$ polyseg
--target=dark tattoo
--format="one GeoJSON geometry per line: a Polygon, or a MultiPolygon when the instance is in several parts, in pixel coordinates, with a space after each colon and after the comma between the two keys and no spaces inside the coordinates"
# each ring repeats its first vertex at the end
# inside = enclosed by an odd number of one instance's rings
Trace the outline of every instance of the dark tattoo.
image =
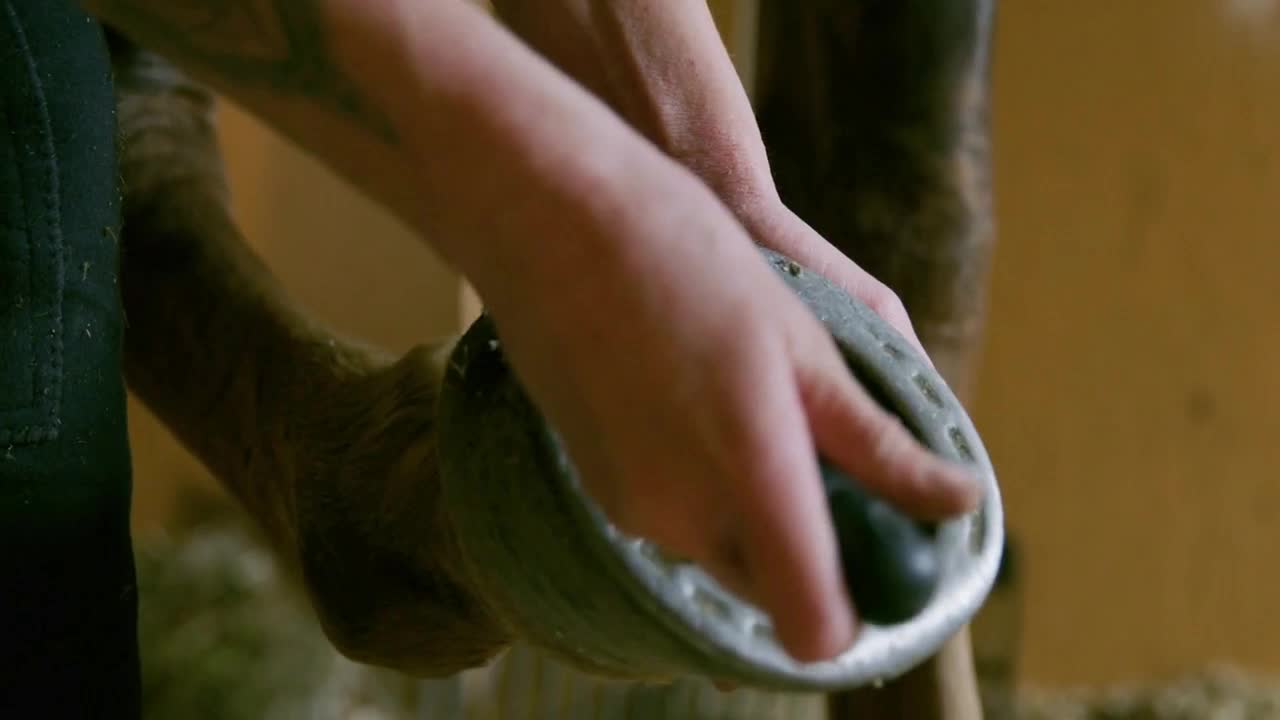
{"type": "Polygon", "coordinates": [[[356,83],[332,59],[329,40],[334,30],[325,17],[321,0],[97,0],[87,3],[107,21],[145,45],[199,71],[211,72],[229,84],[307,98],[321,103],[367,129],[388,144],[396,143],[396,132],[389,119],[365,97],[356,83]]]}

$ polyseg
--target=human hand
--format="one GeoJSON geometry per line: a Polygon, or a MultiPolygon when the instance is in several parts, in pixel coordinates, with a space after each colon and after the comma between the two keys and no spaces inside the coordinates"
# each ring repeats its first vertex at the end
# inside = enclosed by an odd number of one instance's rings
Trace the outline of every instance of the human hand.
{"type": "Polygon", "coordinates": [[[933,520],[971,509],[978,490],[962,471],[929,453],[853,379],[825,328],[763,261],[747,234],[711,192],[690,175],[656,164],[632,169],[626,204],[603,203],[614,209],[605,223],[567,207],[560,216],[530,223],[525,245],[535,250],[519,260],[523,273],[486,298],[516,372],[564,441],[586,489],[618,527],[699,564],[727,586],[754,601],[771,615],[782,644],[799,660],[826,659],[848,647],[856,628],[821,487],[815,451],[912,516],[933,520]],[[572,231],[572,245],[558,239],[572,231]]]}
{"type": "Polygon", "coordinates": [[[833,281],[889,322],[928,359],[901,301],[893,291],[854,263],[782,203],[773,181],[766,151],[750,104],[707,5],[665,0],[640,3],[624,0],[588,10],[581,3],[566,1],[529,3],[525,0],[497,0],[493,4],[508,26],[571,76],[609,104],[657,146],[690,169],[727,205],[757,243],[781,253],[833,281]]]}
{"type": "MultiPolygon", "coordinates": [[[[849,644],[854,627],[817,476],[815,450],[909,512],[931,518],[971,508],[977,491],[960,472],[927,453],[854,382],[822,326],[767,268],[739,224],[702,183],[635,139],[589,98],[536,62],[458,3],[348,4],[339,8],[347,18],[372,9],[344,33],[336,57],[308,56],[320,75],[365,67],[355,84],[398,132],[387,132],[346,89],[305,102],[283,90],[265,93],[188,47],[163,18],[126,23],[217,79],[421,229],[449,259],[475,278],[497,321],[517,371],[565,439],[589,490],[618,524],[699,562],[773,615],[782,642],[801,659],[831,655],[849,644]]],[[[330,352],[296,316],[279,321],[275,289],[263,288],[263,271],[240,250],[208,252],[171,291],[238,299],[210,316],[255,342],[253,355],[238,354],[230,376],[243,380],[199,388],[225,393],[203,406],[175,392],[173,406],[212,407],[228,414],[226,439],[201,440],[210,419],[189,420],[185,437],[218,463],[240,497],[302,562],[304,576],[329,635],[351,657],[423,672],[480,661],[507,640],[507,632],[475,605],[450,564],[457,559],[433,492],[430,388],[409,365],[338,376],[323,392],[302,381],[330,352]],[[252,280],[240,288],[228,268],[247,269],[252,280]],[[306,348],[294,347],[300,329],[306,348]]],[[[213,22],[211,42],[236,37],[235,28],[213,22]]],[[[207,366],[208,347],[193,345],[187,361],[207,366]]],[[[197,337],[177,322],[164,337],[197,337]]],[[[289,37],[309,31],[295,13],[289,37]]]]}
{"type": "Polygon", "coordinates": [[[919,353],[926,362],[932,362],[913,328],[911,319],[903,303],[894,291],[855,263],[795,213],[784,205],[770,185],[770,194],[734,202],[739,218],[758,244],[783,254],[838,285],[850,295],[868,307],[897,330],[919,353]]]}

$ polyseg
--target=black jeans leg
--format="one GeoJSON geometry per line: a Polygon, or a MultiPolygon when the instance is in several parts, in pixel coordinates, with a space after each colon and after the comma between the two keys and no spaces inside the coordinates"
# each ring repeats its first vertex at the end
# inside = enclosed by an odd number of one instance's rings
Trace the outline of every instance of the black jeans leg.
{"type": "Polygon", "coordinates": [[[119,192],[113,95],[108,57],[101,29],[71,0],[0,0],[0,718],[138,718],[140,685],[136,629],[136,592],[129,526],[131,472],[121,360],[123,320],[118,283],[119,192]]]}

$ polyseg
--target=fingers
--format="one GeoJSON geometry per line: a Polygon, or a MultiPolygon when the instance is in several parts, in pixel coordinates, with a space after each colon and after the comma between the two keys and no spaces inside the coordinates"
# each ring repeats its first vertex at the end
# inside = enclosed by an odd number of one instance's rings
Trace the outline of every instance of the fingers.
{"type": "Polygon", "coordinates": [[[916,333],[908,313],[900,299],[894,292],[832,245],[797,215],[780,205],[753,217],[764,217],[748,223],[759,241],[829,280],[860,301],[898,331],[921,355],[926,362],[933,364],[916,333]]]}
{"type": "Polygon", "coordinates": [[[802,662],[831,658],[852,644],[856,621],[842,579],[837,547],[827,510],[801,400],[793,383],[778,383],[759,392],[754,417],[762,423],[751,429],[748,446],[757,451],[743,478],[737,508],[743,523],[738,534],[753,596],[771,616],[778,639],[790,654],[802,662]]]}
{"type": "MultiPolygon", "coordinates": [[[[732,592],[755,601],[772,619],[778,640],[799,661],[827,660],[851,646],[858,622],[846,588],[814,449],[861,480],[868,489],[900,507],[904,512],[925,519],[939,519],[972,509],[978,498],[978,488],[966,471],[943,461],[918,443],[897,418],[882,408],[854,379],[827,336],[816,326],[813,335],[826,343],[813,343],[805,362],[784,362],[791,367],[739,368],[743,374],[756,380],[747,406],[725,416],[738,426],[726,432],[731,441],[726,472],[733,503],[701,505],[691,514],[689,503],[664,504],[663,534],[689,550],[690,557],[732,592]],[[672,533],[671,523],[681,524],[684,532],[672,533]],[[716,521],[716,517],[734,517],[734,522],[716,521]],[[787,370],[792,381],[778,379],[787,370]]],[[[660,508],[650,507],[644,515],[652,518],[660,508]]]]}
{"type": "Polygon", "coordinates": [[[820,255],[819,264],[814,271],[839,285],[892,327],[932,366],[932,362],[917,335],[907,310],[896,293],[858,266],[837,250],[823,241],[823,251],[820,255]]]}
{"type": "Polygon", "coordinates": [[[892,503],[905,512],[921,519],[941,519],[972,510],[980,500],[980,489],[974,478],[963,468],[944,460],[920,444],[898,417],[885,409],[859,384],[833,350],[831,357],[802,382],[804,400],[815,442],[821,454],[858,479],[867,489],[892,503]]]}
{"type": "Polygon", "coordinates": [[[728,591],[742,598],[755,599],[756,592],[749,568],[738,535],[725,533],[721,546],[721,550],[712,556],[698,561],[699,566],[718,581],[728,591]]]}

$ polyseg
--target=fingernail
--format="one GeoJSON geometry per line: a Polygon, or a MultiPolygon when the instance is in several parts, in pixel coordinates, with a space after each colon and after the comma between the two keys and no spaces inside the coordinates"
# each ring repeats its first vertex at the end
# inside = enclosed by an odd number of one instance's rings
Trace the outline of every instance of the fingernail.
{"type": "Polygon", "coordinates": [[[858,627],[855,612],[851,603],[845,603],[845,618],[826,623],[822,630],[803,639],[793,638],[791,642],[784,643],[788,648],[788,652],[799,662],[816,662],[829,660],[841,654],[851,647],[856,637],[858,627]]]}

